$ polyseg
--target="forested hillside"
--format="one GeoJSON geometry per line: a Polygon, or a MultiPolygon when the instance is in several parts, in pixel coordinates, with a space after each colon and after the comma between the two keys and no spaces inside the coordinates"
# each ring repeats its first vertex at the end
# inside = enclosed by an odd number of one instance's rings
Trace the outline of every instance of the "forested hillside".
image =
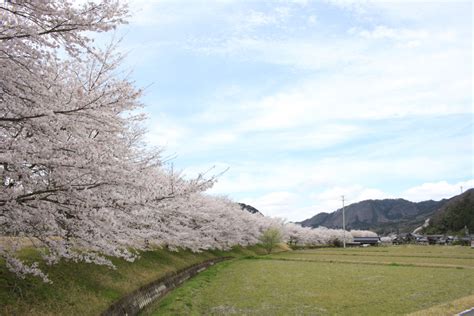
{"type": "Polygon", "coordinates": [[[472,235],[474,232],[474,189],[470,189],[462,194],[451,199],[442,207],[436,212],[432,218],[428,227],[424,229],[424,233],[460,234],[464,234],[466,228],[472,235]]]}

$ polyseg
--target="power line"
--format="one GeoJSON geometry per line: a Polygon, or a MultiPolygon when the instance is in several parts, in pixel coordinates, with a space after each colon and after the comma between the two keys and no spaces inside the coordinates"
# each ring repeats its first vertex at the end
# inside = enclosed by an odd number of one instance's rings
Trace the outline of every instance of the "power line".
{"type": "Polygon", "coordinates": [[[344,207],[345,198],[343,194],[342,197],[342,206],[343,222],[343,247],[346,248],[346,238],[345,221],[345,205],[344,207]]]}

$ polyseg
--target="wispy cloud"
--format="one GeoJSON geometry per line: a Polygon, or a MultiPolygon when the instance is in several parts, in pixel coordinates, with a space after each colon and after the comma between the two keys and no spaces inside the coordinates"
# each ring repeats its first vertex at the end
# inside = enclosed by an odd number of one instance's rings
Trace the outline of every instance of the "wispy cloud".
{"type": "Polygon", "coordinates": [[[147,139],[150,144],[165,146],[170,155],[176,155],[175,166],[192,175],[216,165],[219,170],[229,169],[210,192],[214,194],[227,194],[237,200],[249,202],[266,213],[299,221],[319,211],[335,210],[340,204],[338,195],[345,194],[350,202],[368,198],[401,197],[413,200],[446,197],[456,193],[461,182],[468,186],[472,178],[473,143],[472,138],[472,3],[445,2],[325,1],[263,1],[253,2],[231,1],[155,1],[133,0],[131,6],[135,14],[125,32],[124,50],[130,51],[127,61],[140,85],[153,83],[144,99],[151,117],[147,139]]]}

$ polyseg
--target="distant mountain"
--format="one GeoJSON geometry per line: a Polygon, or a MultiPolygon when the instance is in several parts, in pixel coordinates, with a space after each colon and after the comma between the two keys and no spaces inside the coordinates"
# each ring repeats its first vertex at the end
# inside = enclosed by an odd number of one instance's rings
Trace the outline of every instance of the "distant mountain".
{"type": "Polygon", "coordinates": [[[474,234],[474,189],[470,189],[463,193],[450,199],[440,208],[434,213],[427,227],[423,231],[429,234],[451,234],[464,233],[465,227],[472,234],[474,234]]]}
{"type": "MultiPolygon", "coordinates": [[[[367,200],[352,204],[345,207],[346,229],[356,229],[371,230],[382,234],[386,234],[392,232],[410,232],[424,223],[426,219],[431,217],[446,204],[449,200],[435,201],[431,200],[417,203],[402,199],[386,199],[382,200],[367,200]]],[[[342,208],[332,213],[320,213],[309,219],[299,222],[303,226],[313,227],[324,226],[330,228],[342,228],[342,208]]]]}
{"type": "Polygon", "coordinates": [[[255,208],[252,206],[242,203],[238,203],[243,211],[244,210],[245,210],[253,214],[259,214],[263,216],[263,214],[255,208]]]}

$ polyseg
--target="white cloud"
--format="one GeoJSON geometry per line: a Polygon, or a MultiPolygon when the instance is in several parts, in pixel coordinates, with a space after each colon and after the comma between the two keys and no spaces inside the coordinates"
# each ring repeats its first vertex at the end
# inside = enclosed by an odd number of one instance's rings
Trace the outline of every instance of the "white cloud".
{"type": "Polygon", "coordinates": [[[361,185],[352,185],[348,186],[337,186],[326,189],[321,192],[314,193],[310,196],[313,202],[315,210],[329,212],[334,211],[342,207],[342,196],[344,196],[346,206],[351,204],[370,199],[379,199],[392,198],[392,196],[378,189],[364,187],[361,185]]]}
{"type": "Polygon", "coordinates": [[[261,109],[259,120],[264,126],[276,121],[276,125],[281,125],[283,119],[287,118],[286,126],[296,121],[302,122],[314,120],[335,119],[376,119],[417,115],[439,115],[471,112],[472,108],[466,100],[472,98],[469,87],[470,79],[464,67],[470,62],[466,53],[456,52],[448,52],[434,55],[416,56],[385,56],[381,58],[375,58],[376,62],[367,62],[361,71],[356,67],[342,72],[338,75],[328,76],[323,80],[313,79],[303,83],[289,91],[280,92],[276,95],[265,98],[256,106],[261,109]]]}
{"type": "Polygon", "coordinates": [[[192,132],[189,128],[174,120],[170,118],[163,115],[158,116],[153,116],[147,123],[148,132],[145,136],[145,141],[149,144],[153,146],[163,147],[166,151],[175,153],[180,149],[183,144],[183,142],[188,136],[192,132]]]}
{"type": "Polygon", "coordinates": [[[366,39],[373,40],[388,39],[400,41],[408,41],[419,40],[417,41],[428,39],[431,35],[428,31],[420,29],[417,30],[401,28],[399,29],[391,28],[383,25],[379,25],[371,30],[352,28],[349,31],[350,34],[356,34],[366,39]]]}
{"type": "Polygon", "coordinates": [[[463,181],[456,183],[449,183],[446,181],[424,183],[418,186],[408,189],[403,193],[403,197],[409,200],[414,201],[423,201],[431,199],[434,200],[439,200],[452,197],[452,196],[460,194],[462,186],[463,192],[469,189],[474,187],[474,179],[471,180],[463,181]]]}
{"type": "Polygon", "coordinates": [[[192,51],[208,55],[213,55],[231,57],[237,60],[262,62],[285,66],[293,67],[304,70],[305,69],[319,70],[342,65],[358,61],[364,57],[360,45],[356,40],[343,42],[338,40],[319,42],[315,39],[308,40],[307,38],[300,39],[296,38],[288,38],[280,39],[250,36],[243,34],[239,34],[234,36],[219,38],[194,39],[188,43],[187,48],[192,51]]]}
{"type": "Polygon", "coordinates": [[[163,27],[167,25],[172,25],[188,23],[194,19],[192,18],[201,15],[212,14],[213,11],[217,10],[219,6],[219,2],[215,2],[213,6],[198,5],[198,1],[195,2],[196,5],[176,5],[176,2],[172,1],[150,0],[128,0],[131,15],[130,24],[135,26],[148,27],[163,27]]]}
{"type": "Polygon", "coordinates": [[[204,146],[206,149],[209,146],[223,145],[224,144],[228,145],[236,141],[238,137],[238,135],[229,131],[225,130],[221,130],[223,131],[214,131],[210,133],[206,134],[198,139],[199,146],[204,146]]]}
{"type": "Polygon", "coordinates": [[[239,193],[264,192],[282,190],[286,188],[290,188],[297,184],[300,180],[300,175],[296,175],[289,172],[284,167],[267,164],[259,167],[257,163],[252,166],[244,164],[245,165],[230,165],[230,170],[219,179],[217,183],[210,191],[210,193],[217,194],[231,194],[235,195],[239,193]],[[272,168],[277,167],[276,170],[272,168]]]}
{"type": "Polygon", "coordinates": [[[470,49],[464,41],[458,39],[456,34],[448,31],[434,36],[423,30],[375,28],[371,36],[381,36],[402,39],[388,47],[372,47],[371,40],[364,42],[351,39],[338,40],[314,39],[278,41],[254,38],[233,38],[197,48],[211,54],[224,54],[234,58],[248,58],[254,61],[261,61],[305,69],[329,71],[323,77],[317,72],[265,96],[251,99],[241,89],[242,98],[220,108],[216,107],[204,110],[201,114],[201,118],[212,118],[213,122],[225,120],[231,124],[240,121],[239,131],[257,131],[312,126],[328,120],[385,119],[425,115],[432,116],[456,114],[473,112],[472,104],[471,54],[470,49]],[[422,44],[424,40],[428,41],[428,45],[416,50],[410,49],[422,44]]]}
{"type": "Polygon", "coordinates": [[[315,25],[317,21],[317,17],[314,15],[310,15],[307,20],[308,24],[311,25],[315,25]]]}
{"type": "Polygon", "coordinates": [[[251,9],[247,11],[240,12],[240,14],[232,15],[229,17],[234,20],[232,23],[240,34],[243,32],[250,32],[259,27],[272,25],[277,26],[285,22],[285,21],[290,15],[290,10],[286,7],[275,7],[271,12],[266,12],[258,11],[251,9]]]}
{"type": "Polygon", "coordinates": [[[382,0],[327,0],[327,2],[340,8],[353,13],[355,18],[365,21],[372,21],[376,19],[381,19],[391,21],[405,21],[405,23],[412,22],[422,22],[426,24],[439,24],[439,22],[448,18],[459,15],[459,13],[465,13],[466,10],[470,10],[472,5],[470,1],[450,1],[446,0],[440,1],[421,0],[417,1],[407,0],[388,1],[382,0]]]}
{"type": "Polygon", "coordinates": [[[367,132],[365,128],[349,124],[345,125],[333,123],[335,124],[321,124],[321,126],[317,125],[306,129],[292,129],[282,132],[272,132],[273,140],[270,135],[266,135],[260,146],[267,148],[278,148],[288,150],[309,150],[320,149],[335,146],[346,141],[353,139],[367,132]]]}
{"type": "Polygon", "coordinates": [[[298,195],[290,192],[280,191],[282,192],[271,192],[260,197],[253,199],[243,199],[244,203],[251,205],[255,207],[262,212],[265,216],[280,217],[285,217],[291,213],[291,209],[295,207],[301,199],[298,195]]]}

